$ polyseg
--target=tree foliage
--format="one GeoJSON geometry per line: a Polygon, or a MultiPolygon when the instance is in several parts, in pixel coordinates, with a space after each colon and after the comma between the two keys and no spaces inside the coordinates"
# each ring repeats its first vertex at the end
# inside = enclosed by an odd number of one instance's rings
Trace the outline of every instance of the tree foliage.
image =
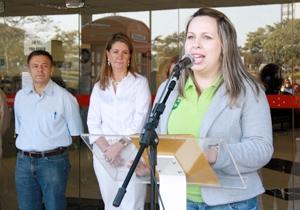
{"type": "Polygon", "coordinates": [[[255,32],[249,32],[247,35],[247,37],[245,45],[243,49],[243,50],[251,53],[254,54],[261,52],[262,52],[262,43],[265,41],[266,37],[266,29],[262,28],[257,28],[259,29],[255,32]]]}
{"type": "Polygon", "coordinates": [[[67,58],[71,58],[76,57],[78,58],[79,51],[78,38],[78,30],[70,31],[62,31],[61,29],[57,28],[55,32],[56,32],[55,36],[51,39],[55,40],[59,40],[62,41],[63,45],[63,48],[66,54],[67,58]]]}
{"type": "Polygon", "coordinates": [[[286,64],[290,66],[295,65],[299,65],[300,61],[299,59],[300,53],[300,19],[295,19],[294,21],[287,19],[281,22],[276,23],[272,26],[268,25],[264,28],[258,28],[258,30],[254,32],[249,32],[247,35],[247,41],[243,49],[244,51],[244,55],[247,55],[247,62],[258,65],[261,62],[271,63],[275,63],[281,65],[286,64]]]}
{"type": "Polygon", "coordinates": [[[163,39],[161,35],[154,38],[153,43],[152,43],[155,62],[156,67],[153,67],[158,69],[157,76],[157,82],[161,82],[160,77],[168,59],[169,59],[175,55],[182,54],[183,42],[185,36],[185,32],[184,31],[179,34],[175,32],[174,34],[169,35],[163,39]]]}
{"type": "Polygon", "coordinates": [[[9,75],[12,69],[19,63],[23,63],[24,59],[24,54],[23,45],[25,30],[20,29],[9,26],[7,23],[0,23],[0,58],[4,60],[4,64],[1,68],[1,73],[5,75],[9,75]]]}
{"type": "Polygon", "coordinates": [[[49,30],[49,26],[52,24],[52,19],[45,16],[36,16],[32,17],[0,17],[0,58],[5,61],[5,70],[2,65],[1,69],[1,73],[8,75],[18,75],[19,71],[19,66],[26,66],[26,57],[24,54],[24,38],[26,33],[30,31],[30,33],[35,33],[49,30]],[[33,26],[33,28],[27,28],[28,24],[33,26]]]}

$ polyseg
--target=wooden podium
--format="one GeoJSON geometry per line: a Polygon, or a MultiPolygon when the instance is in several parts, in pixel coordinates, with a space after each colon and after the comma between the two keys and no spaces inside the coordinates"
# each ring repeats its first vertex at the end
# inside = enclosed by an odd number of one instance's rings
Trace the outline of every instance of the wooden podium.
{"type": "MultiPolygon", "coordinates": [[[[182,210],[186,209],[186,185],[194,185],[214,187],[233,188],[238,188],[245,189],[247,184],[247,177],[242,177],[237,167],[235,166],[236,171],[233,171],[229,174],[224,173],[221,169],[214,169],[207,161],[202,151],[212,147],[216,147],[224,149],[231,154],[224,139],[195,138],[191,135],[158,135],[159,141],[157,148],[157,158],[156,175],[159,181],[159,188],[162,201],[159,205],[164,205],[166,210],[182,210]]],[[[127,174],[128,170],[126,166],[130,160],[134,159],[140,146],[139,141],[139,135],[129,135],[125,136],[115,135],[106,135],[82,134],[81,136],[83,140],[114,180],[123,181],[127,174]],[[122,151],[120,155],[124,160],[124,166],[118,167],[113,167],[106,162],[101,151],[96,144],[90,144],[91,140],[99,138],[101,135],[107,139],[119,139],[122,137],[130,138],[134,144],[131,144],[122,151]]],[[[133,175],[131,181],[145,183],[150,183],[150,176],[139,177],[133,175]]],[[[149,165],[149,161],[145,150],[142,156],[149,165]]],[[[235,163],[233,159],[231,160],[235,163]]]]}

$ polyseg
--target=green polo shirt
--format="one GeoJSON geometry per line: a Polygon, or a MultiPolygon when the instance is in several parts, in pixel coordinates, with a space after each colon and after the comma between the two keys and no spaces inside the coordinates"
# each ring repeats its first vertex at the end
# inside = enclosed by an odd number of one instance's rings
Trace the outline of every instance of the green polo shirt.
{"type": "MultiPolygon", "coordinates": [[[[185,96],[184,98],[179,96],[178,97],[174,105],[168,120],[168,134],[192,134],[196,137],[200,137],[200,127],[202,119],[206,111],[210,105],[215,95],[213,94],[221,80],[221,73],[211,86],[204,89],[199,98],[196,91],[195,86],[191,78],[189,77],[186,83],[184,92],[185,96]]],[[[187,199],[197,202],[203,202],[199,186],[187,185],[187,199]]]]}

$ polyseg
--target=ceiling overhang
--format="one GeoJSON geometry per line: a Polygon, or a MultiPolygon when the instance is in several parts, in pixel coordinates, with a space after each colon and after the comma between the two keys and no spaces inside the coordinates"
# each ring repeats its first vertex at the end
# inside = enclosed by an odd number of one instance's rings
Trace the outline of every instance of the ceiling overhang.
{"type": "Polygon", "coordinates": [[[107,13],[122,12],[145,11],[164,10],[168,9],[189,8],[212,7],[226,7],[243,6],[260,5],[277,4],[292,3],[292,1],[282,0],[180,0],[176,1],[164,0],[85,0],[85,7],[78,9],[67,9],[65,6],[65,0],[60,0],[56,1],[50,0],[4,0],[5,4],[5,10],[0,16],[23,16],[46,15],[78,14],[96,14],[107,13]]]}

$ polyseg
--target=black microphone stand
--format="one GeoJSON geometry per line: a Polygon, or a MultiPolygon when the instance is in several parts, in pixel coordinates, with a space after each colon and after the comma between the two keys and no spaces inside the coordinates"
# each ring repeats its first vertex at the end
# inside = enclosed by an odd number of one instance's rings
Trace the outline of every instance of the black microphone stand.
{"type": "Polygon", "coordinates": [[[163,102],[158,104],[154,109],[149,119],[144,128],[144,132],[140,136],[139,144],[140,142],[140,148],[125,179],[116,196],[112,206],[119,207],[122,200],[126,192],[126,188],[127,186],[144,151],[150,145],[150,154],[149,161],[151,169],[151,185],[150,210],[156,210],[156,204],[155,179],[155,173],[156,169],[155,168],[157,164],[157,147],[159,140],[157,134],[155,130],[159,124],[160,116],[164,111],[166,102],[170,94],[174,89],[177,81],[178,81],[180,74],[180,70],[177,70],[174,75],[168,87],[168,91],[165,96],[163,102]]]}

